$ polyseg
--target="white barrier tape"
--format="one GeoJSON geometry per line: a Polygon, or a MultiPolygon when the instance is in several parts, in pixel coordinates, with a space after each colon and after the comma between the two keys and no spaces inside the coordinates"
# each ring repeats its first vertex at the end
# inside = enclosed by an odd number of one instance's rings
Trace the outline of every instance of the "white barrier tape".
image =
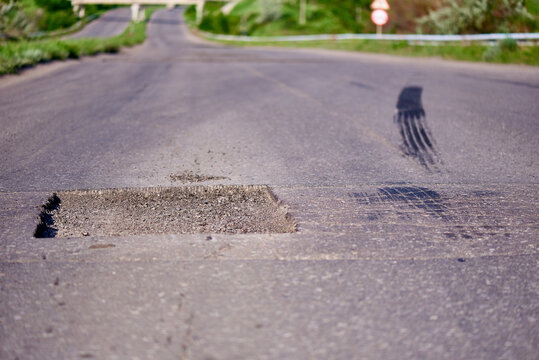
{"type": "Polygon", "coordinates": [[[462,41],[490,41],[507,39],[508,38],[516,40],[539,40],[539,33],[508,33],[486,34],[460,35],[422,35],[418,34],[410,35],[402,35],[388,34],[384,35],[368,34],[341,34],[329,35],[331,34],[315,35],[283,36],[259,37],[227,35],[204,33],[208,38],[216,40],[252,42],[283,42],[306,41],[329,40],[383,40],[406,41],[446,42],[451,41],[455,42],[462,41]]]}

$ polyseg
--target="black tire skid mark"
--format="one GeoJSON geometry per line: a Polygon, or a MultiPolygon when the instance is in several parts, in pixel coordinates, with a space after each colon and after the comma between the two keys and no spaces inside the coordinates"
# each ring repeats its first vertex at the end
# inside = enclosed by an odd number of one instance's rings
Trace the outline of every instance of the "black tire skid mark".
{"type": "Polygon", "coordinates": [[[428,170],[437,170],[437,164],[442,163],[434,146],[433,138],[426,124],[426,114],[421,101],[422,87],[414,86],[403,88],[398,98],[397,107],[394,117],[394,122],[398,124],[402,142],[401,149],[405,155],[415,159],[424,167],[428,170]]]}

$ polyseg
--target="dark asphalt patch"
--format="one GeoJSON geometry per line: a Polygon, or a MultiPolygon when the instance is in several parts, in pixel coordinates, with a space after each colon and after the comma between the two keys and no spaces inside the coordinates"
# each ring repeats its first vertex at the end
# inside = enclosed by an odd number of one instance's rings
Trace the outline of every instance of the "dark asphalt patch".
{"type": "Polygon", "coordinates": [[[405,87],[401,92],[398,99],[396,112],[394,116],[394,122],[399,126],[399,130],[402,140],[401,149],[405,155],[411,157],[428,170],[436,170],[441,161],[435,148],[434,139],[427,125],[426,118],[426,114],[422,104],[421,97],[423,88],[415,86],[413,87],[405,87]]]}
{"type": "Polygon", "coordinates": [[[278,202],[267,186],[195,186],[191,187],[90,190],[64,191],[54,194],[42,208],[35,236],[43,238],[60,237],[107,236],[171,233],[177,234],[210,233],[284,233],[295,232],[296,226],[287,209],[278,202]]]}

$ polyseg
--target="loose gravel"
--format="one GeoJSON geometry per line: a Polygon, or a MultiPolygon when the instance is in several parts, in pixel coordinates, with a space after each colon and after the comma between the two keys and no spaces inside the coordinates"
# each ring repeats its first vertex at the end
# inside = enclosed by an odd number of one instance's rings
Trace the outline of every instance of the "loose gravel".
{"type": "Polygon", "coordinates": [[[189,187],[66,191],[55,193],[43,207],[35,236],[44,237],[121,236],[126,235],[172,233],[178,234],[191,233],[285,233],[294,232],[296,228],[294,221],[288,213],[286,207],[280,204],[267,186],[193,186],[189,187]]]}

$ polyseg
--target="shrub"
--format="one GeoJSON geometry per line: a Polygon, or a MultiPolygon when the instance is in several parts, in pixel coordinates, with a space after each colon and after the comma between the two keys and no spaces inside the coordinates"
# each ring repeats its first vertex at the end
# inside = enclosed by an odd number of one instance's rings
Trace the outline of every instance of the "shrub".
{"type": "Polygon", "coordinates": [[[513,39],[507,38],[498,42],[494,45],[488,47],[486,51],[483,54],[483,60],[490,62],[498,61],[507,62],[503,60],[509,58],[512,54],[516,53],[519,49],[518,43],[513,39]]]}
{"type": "Polygon", "coordinates": [[[449,0],[448,5],[437,10],[431,11],[425,16],[418,20],[419,30],[429,32],[444,34],[475,33],[506,32],[516,30],[524,24],[535,21],[533,17],[526,9],[524,0],[449,0]]]}
{"type": "Polygon", "coordinates": [[[507,39],[503,39],[499,44],[499,46],[502,51],[506,51],[513,52],[517,50],[518,50],[518,44],[515,39],[509,38],[505,38],[507,39]]]}
{"type": "Polygon", "coordinates": [[[64,48],[67,53],[67,58],[76,59],[77,59],[81,56],[79,56],[80,48],[76,42],[60,42],[59,45],[64,48]]]}
{"type": "Polygon", "coordinates": [[[24,59],[28,60],[28,63],[41,61],[44,57],[44,53],[41,49],[31,48],[30,48],[25,50],[21,53],[20,60],[24,59]]]}
{"type": "Polygon", "coordinates": [[[67,10],[62,10],[51,12],[47,12],[42,15],[38,22],[39,28],[44,31],[50,31],[69,27],[75,24],[78,20],[71,9],[67,10]]]}
{"type": "Polygon", "coordinates": [[[483,60],[489,62],[493,62],[499,58],[501,54],[501,50],[499,45],[497,44],[487,48],[487,49],[483,54],[483,60]]]}
{"type": "Polygon", "coordinates": [[[47,10],[48,11],[52,12],[64,10],[72,10],[72,5],[70,1],[68,0],[34,0],[34,1],[38,6],[43,8],[47,10]]]}
{"type": "Polygon", "coordinates": [[[0,4],[0,34],[8,38],[14,38],[25,37],[31,32],[35,31],[35,23],[24,11],[20,3],[11,1],[6,3],[2,1],[0,4]]]}
{"type": "Polygon", "coordinates": [[[283,2],[282,0],[259,0],[260,11],[259,18],[257,19],[259,23],[263,23],[272,21],[277,19],[281,17],[282,12],[283,2]]]}

